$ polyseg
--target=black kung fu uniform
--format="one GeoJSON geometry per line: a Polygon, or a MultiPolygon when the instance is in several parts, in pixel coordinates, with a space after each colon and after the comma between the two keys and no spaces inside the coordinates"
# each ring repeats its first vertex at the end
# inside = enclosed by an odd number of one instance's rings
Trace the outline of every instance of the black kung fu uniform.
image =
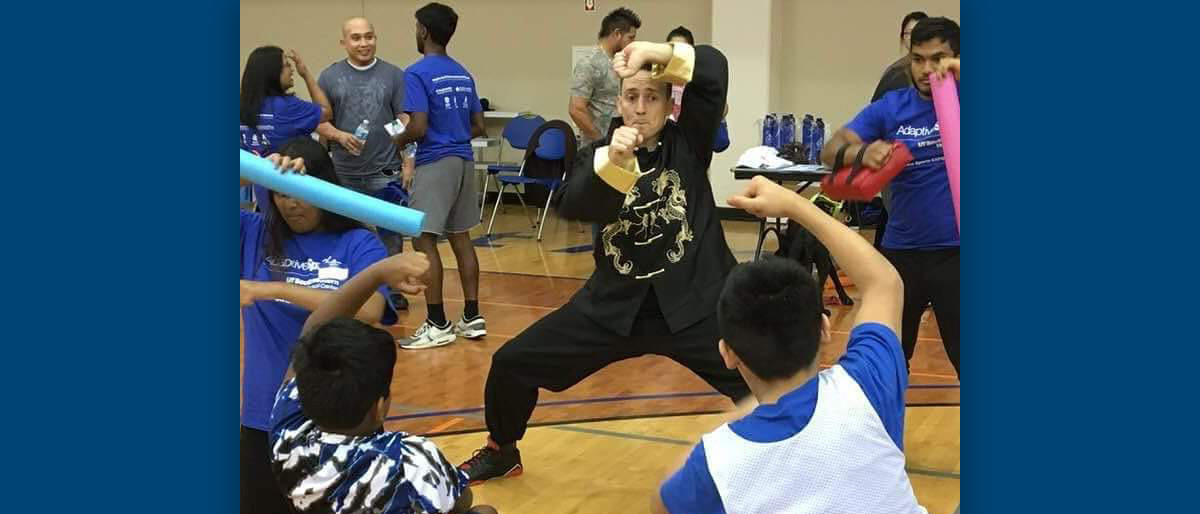
{"type": "Polygon", "coordinates": [[[657,79],[685,85],[679,122],[667,120],[655,149],[639,149],[633,171],[608,162],[608,137],[588,146],[578,153],[567,183],[554,200],[562,217],[598,224],[594,245],[595,271],[584,286],[567,304],[540,320],[495,352],[485,391],[486,417],[491,437],[497,444],[510,444],[521,438],[537,401],[538,387],[561,392],[613,362],[647,354],[664,355],[684,365],[726,396],[738,401],[750,391],[736,370],[726,370],[717,348],[716,303],[727,275],[736,262],[725,240],[708,177],[713,142],[726,102],[728,68],[725,56],[713,47],[676,44],[670,64],[653,72],[657,79]]]}

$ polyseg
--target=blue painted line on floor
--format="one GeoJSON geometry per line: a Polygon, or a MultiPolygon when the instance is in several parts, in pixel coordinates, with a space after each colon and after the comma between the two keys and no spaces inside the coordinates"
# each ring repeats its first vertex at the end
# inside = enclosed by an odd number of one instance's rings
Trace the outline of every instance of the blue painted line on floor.
{"type": "Polygon", "coordinates": [[[535,237],[532,235],[519,232],[508,232],[504,233],[494,233],[490,236],[486,235],[478,237],[472,240],[475,245],[486,245],[496,241],[508,238],[513,239],[518,239],[529,240],[535,237]]]}
{"type": "MultiPolygon", "coordinates": [[[[627,401],[664,399],[677,398],[722,396],[716,390],[706,392],[686,392],[620,396],[538,402],[537,407],[549,407],[627,401]]],[[[423,411],[415,407],[393,404],[393,409],[406,410],[410,413],[387,417],[387,421],[454,415],[466,415],[483,412],[484,407],[475,407],[433,411],[427,410],[423,411]]],[[[910,385],[910,389],[928,389],[959,388],[956,384],[918,384],[910,385]]],[[[958,403],[913,403],[908,406],[956,406],[958,403]]]]}
{"type": "Polygon", "coordinates": [[[552,252],[557,253],[580,253],[591,252],[595,247],[591,244],[584,244],[575,246],[567,247],[555,250],[552,250],[552,252]]]}
{"type": "Polygon", "coordinates": [[[563,426],[557,425],[549,427],[558,430],[614,437],[626,439],[665,443],[686,446],[692,446],[697,442],[663,437],[646,435],[615,431],[574,426],[563,426]]]}
{"type": "MultiPolygon", "coordinates": [[[[537,407],[546,407],[570,405],[611,402],[635,400],[645,400],[689,397],[720,396],[719,392],[689,392],[605,397],[570,400],[562,400],[537,403],[537,407]]],[[[470,408],[414,413],[388,417],[387,421],[451,415],[461,415],[484,411],[483,407],[470,408]]]]}

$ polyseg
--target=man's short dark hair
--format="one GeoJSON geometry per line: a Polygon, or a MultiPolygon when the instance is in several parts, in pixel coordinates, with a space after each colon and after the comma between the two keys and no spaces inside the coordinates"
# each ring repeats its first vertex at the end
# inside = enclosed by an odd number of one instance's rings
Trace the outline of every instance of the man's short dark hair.
{"type": "MultiPolygon", "coordinates": [[[[672,87],[672,83],[665,81],[657,81],[659,86],[663,88],[663,94],[669,97],[671,95],[672,87]]],[[[639,70],[653,73],[654,70],[654,65],[650,63],[645,63],[639,70]]],[[[623,94],[625,79],[621,79],[621,84],[619,89],[623,94]]]]}
{"type": "Polygon", "coordinates": [[[614,10],[604,17],[598,37],[601,38],[607,37],[615,31],[619,30],[624,33],[628,32],[633,28],[641,28],[641,23],[640,18],[629,8],[621,7],[614,10]]]}
{"type": "Polygon", "coordinates": [[[670,31],[666,39],[669,41],[677,36],[682,37],[686,40],[688,44],[694,46],[695,44],[692,32],[684,26],[678,26],[670,31]]]}
{"type": "Polygon", "coordinates": [[[768,256],[764,259],[736,265],[727,278],[718,303],[719,332],[726,344],[753,373],[763,380],[778,380],[790,377],[814,364],[818,354],[821,340],[823,306],[820,291],[813,277],[794,260],[768,256]]]}
{"type": "Polygon", "coordinates": [[[900,27],[900,37],[903,38],[905,28],[909,23],[915,21],[919,21],[928,18],[928,16],[925,12],[921,11],[914,11],[906,15],[902,20],[900,27]]]}
{"type": "Polygon", "coordinates": [[[451,7],[437,2],[430,2],[416,11],[415,17],[428,31],[433,42],[442,46],[446,46],[455,32],[458,20],[458,16],[451,7]]]}
{"type": "Polygon", "coordinates": [[[396,354],[394,339],[388,332],[353,319],[337,318],[315,329],[301,339],[293,351],[292,364],[296,378],[302,412],[322,428],[334,430],[355,428],[362,422],[374,404],[389,394],[396,354]]]}
{"type": "Polygon", "coordinates": [[[959,56],[960,34],[959,25],[950,19],[943,17],[935,17],[922,20],[915,26],[910,37],[910,44],[914,47],[935,39],[941,39],[947,43],[955,56],[959,56]]]}

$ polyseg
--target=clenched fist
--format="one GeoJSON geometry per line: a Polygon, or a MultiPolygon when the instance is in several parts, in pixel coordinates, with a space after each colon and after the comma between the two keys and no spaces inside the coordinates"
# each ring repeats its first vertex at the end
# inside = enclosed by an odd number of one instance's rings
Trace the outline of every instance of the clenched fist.
{"type": "Polygon", "coordinates": [[[636,127],[622,126],[614,131],[609,147],[609,161],[628,170],[630,167],[626,165],[635,158],[634,153],[638,147],[643,142],[643,138],[636,127]]]}

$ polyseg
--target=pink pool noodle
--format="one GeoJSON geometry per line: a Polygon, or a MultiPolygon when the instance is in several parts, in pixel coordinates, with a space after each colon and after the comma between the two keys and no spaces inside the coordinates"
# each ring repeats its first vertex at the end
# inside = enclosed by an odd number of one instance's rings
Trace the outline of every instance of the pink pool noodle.
{"type": "Polygon", "coordinates": [[[960,105],[958,97],[956,80],[952,76],[948,75],[944,78],[939,77],[936,73],[931,76],[932,94],[941,137],[943,144],[943,149],[956,218],[956,222],[961,233],[960,210],[960,105]]]}

